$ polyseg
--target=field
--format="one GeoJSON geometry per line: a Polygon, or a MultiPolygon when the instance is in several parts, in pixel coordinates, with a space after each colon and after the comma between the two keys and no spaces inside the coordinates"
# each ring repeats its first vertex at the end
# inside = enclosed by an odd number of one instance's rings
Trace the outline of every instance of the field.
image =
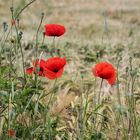
{"type": "Polygon", "coordinates": [[[140,140],[140,48],[140,0],[49,0],[0,0],[0,79],[0,140],[140,140]],[[59,24],[65,27],[65,33],[58,37],[58,32],[52,35],[47,34],[49,27],[45,27],[46,24],[59,24]],[[57,56],[57,59],[51,59],[57,56]]]}

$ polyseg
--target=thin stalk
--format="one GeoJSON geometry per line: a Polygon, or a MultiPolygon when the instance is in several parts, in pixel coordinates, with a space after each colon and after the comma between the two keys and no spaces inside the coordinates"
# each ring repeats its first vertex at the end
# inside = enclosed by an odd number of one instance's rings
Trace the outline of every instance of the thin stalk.
{"type": "Polygon", "coordinates": [[[53,40],[52,46],[55,48],[55,37],[54,35],[53,40]]]}
{"type": "MultiPolygon", "coordinates": [[[[104,79],[102,79],[100,85],[100,87],[98,97],[98,101],[96,105],[96,107],[102,105],[101,98],[100,100],[101,96],[101,92],[104,79]]],[[[98,123],[97,127],[97,131],[100,132],[101,132],[102,127],[102,123],[98,123]]],[[[95,121],[95,125],[96,123],[98,114],[99,114],[99,112],[97,112],[96,114],[95,121]]],[[[100,114],[101,114],[102,113],[100,113],[100,114]]],[[[100,116],[100,118],[101,118],[101,117],[100,116]]]]}
{"type": "Polygon", "coordinates": [[[131,125],[133,129],[132,130],[132,137],[135,138],[136,138],[136,129],[137,131],[136,126],[136,115],[135,110],[136,106],[135,103],[134,90],[135,78],[133,75],[131,78],[132,83],[131,86],[131,96],[132,94],[131,99],[131,119],[132,123],[131,124],[133,125],[131,125]]]}
{"type": "Polygon", "coordinates": [[[39,25],[37,29],[36,36],[36,53],[35,56],[37,60],[38,54],[38,41],[39,31],[41,27],[43,21],[44,15],[44,13],[42,13],[39,25]]]}
{"type": "Polygon", "coordinates": [[[134,131],[137,131],[137,128],[135,128],[136,126],[136,121],[135,108],[136,104],[135,106],[134,90],[135,76],[133,74],[132,60],[131,56],[129,61],[130,63],[130,79],[131,77],[130,81],[131,85],[130,86],[131,95],[129,105],[130,112],[129,127],[128,132],[130,133],[131,131],[131,136],[132,138],[136,138],[136,132],[134,131]]]}
{"type": "Polygon", "coordinates": [[[43,46],[45,39],[45,33],[43,31],[42,43],[41,42],[42,46],[43,46]]]}
{"type": "MultiPolygon", "coordinates": [[[[121,56],[119,60],[118,59],[117,68],[117,95],[119,107],[122,107],[121,98],[120,97],[120,93],[119,80],[119,74],[118,76],[119,72],[119,65],[121,60],[121,56]]],[[[120,122],[120,119],[123,127],[123,133],[125,138],[127,138],[128,135],[126,134],[127,132],[125,130],[125,126],[123,114],[122,113],[118,115],[117,114],[118,122],[120,122]]]]}
{"type": "Polygon", "coordinates": [[[83,112],[84,114],[83,109],[83,96],[82,98],[84,91],[84,87],[83,80],[83,76],[82,78],[82,91],[80,95],[80,108],[79,121],[80,134],[79,138],[81,139],[79,140],[84,140],[84,121],[83,114],[84,116],[83,112]]]}
{"type": "Polygon", "coordinates": [[[5,35],[5,31],[4,31],[1,36],[0,39],[0,43],[2,41],[5,35]]]}
{"type": "Polygon", "coordinates": [[[55,46],[55,35],[53,38],[51,51],[51,55],[53,58],[53,52],[55,54],[56,53],[55,46]]]}
{"type": "MultiPolygon", "coordinates": [[[[4,48],[5,44],[7,40],[12,29],[12,24],[6,36],[6,38],[4,34],[4,36],[5,38],[2,45],[2,42],[0,45],[1,45],[0,56],[1,57],[2,53],[4,53],[5,55],[4,48]]],[[[0,59],[1,59],[2,58],[0,58],[0,59]]]]}
{"type": "Polygon", "coordinates": [[[126,104],[127,106],[129,103],[129,99],[127,91],[128,93],[128,72],[126,72],[125,85],[125,92],[126,102],[125,100],[126,104]]]}
{"type": "MultiPolygon", "coordinates": [[[[14,22],[15,20],[14,15],[13,2],[12,0],[12,7],[10,8],[11,12],[11,16],[13,17],[11,17],[14,22]]],[[[16,43],[15,49],[16,61],[18,56],[18,50],[17,52],[18,47],[17,49],[17,45],[16,43]]],[[[15,24],[17,23],[11,25],[11,28],[14,26],[12,25],[17,26],[15,24]]],[[[20,27],[18,26],[16,27],[14,27],[18,29],[20,27]]],[[[16,29],[16,34],[18,34],[18,33],[16,29]]],[[[11,30],[12,32],[12,29],[11,30]]]]}
{"type": "Polygon", "coordinates": [[[119,67],[119,64],[121,60],[121,58],[118,62],[117,67],[117,92],[118,102],[120,106],[121,104],[120,94],[119,81],[119,75],[118,77],[119,69],[118,71],[119,67]]]}
{"type": "MultiPolygon", "coordinates": [[[[49,134],[48,134],[48,139],[51,140],[51,129],[50,128],[51,128],[51,125],[50,125],[50,117],[48,113],[48,110],[49,110],[49,106],[51,103],[52,102],[53,96],[54,95],[54,92],[52,91],[51,95],[50,95],[49,101],[48,101],[47,107],[45,107],[45,109],[47,108],[47,110],[45,110],[45,120],[44,121],[45,123],[44,124],[45,124],[45,128],[46,126],[48,127],[48,130],[49,132],[48,132],[49,134]],[[46,122],[48,122],[47,124],[46,122]],[[47,111],[47,112],[46,111],[47,111]],[[47,121],[46,121],[47,120],[47,121]]],[[[53,84],[53,89],[55,88],[57,82],[57,79],[54,81],[54,84],[53,84]]]]}
{"type": "Polygon", "coordinates": [[[81,93],[80,100],[80,105],[81,109],[80,107],[79,121],[80,137],[79,135],[80,140],[84,140],[84,126],[83,113],[82,109],[83,109],[82,96],[82,95],[81,93]]]}
{"type": "MultiPolygon", "coordinates": [[[[41,27],[43,21],[44,15],[44,13],[42,13],[39,25],[37,30],[36,37],[36,42],[35,55],[36,59],[35,60],[35,64],[36,62],[36,61],[38,58],[38,41],[39,31],[41,27]]],[[[38,75],[36,73],[35,78],[35,82],[36,92],[37,94],[38,82],[38,75]]],[[[35,70],[36,72],[36,67],[35,70]]],[[[38,66],[37,65],[37,67],[38,67],[38,66]]],[[[38,73],[38,72],[37,71],[37,73],[38,73]]]]}
{"type": "Polygon", "coordinates": [[[100,101],[101,91],[103,83],[103,79],[102,78],[100,85],[100,87],[98,96],[98,100],[97,104],[100,104],[100,101]]]}
{"type": "Polygon", "coordinates": [[[15,17],[15,19],[18,19],[21,13],[29,6],[34,2],[37,0],[33,0],[31,1],[24,6],[15,17]]]}
{"type": "MultiPolygon", "coordinates": [[[[52,100],[54,93],[53,95],[53,90],[52,92],[49,99],[47,107],[48,105],[48,108],[52,100]]],[[[54,89],[56,85],[57,79],[56,79],[54,83],[53,88],[54,89]]]]}
{"type": "MultiPolygon", "coordinates": [[[[9,100],[8,103],[8,132],[10,130],[10,126],[11,112],[10,108],[11,102],[11,90],[10,92],[11,86],[11,82],[12,84],[11,77],[11,71],[10,67],[11,67],[9,62],[9,86],[10,84],[8,91],[9,100]]],[[[9,139],[10,140],[10,136],[8,137],[9,139]]]]}
{"type": "Polygon", "coordinates": [[[19,46],[21,54],[22,64],[23,73],[25,81],[26,81],[26,75],[25,68],[24,55],[21,43],[20,38],[18,33],[18,29],[15,23],[15,27],[17,36],[17,46],[19,46]]]}
{"type": "MultiPolygon", "coordinates": [[[[20,48],[22,63],[23,75],[26,82],[26,77],[25,68],[24,55],[23,50],[21,44],[21,39],[22,35],[21,33],[21,37],[18,32],[18,28],[16,24],[14,24],[14,25],[16,32],[17,38],[16,43],[17,49],[19,47],[20,48]]],[[[13,7],[11,8],[12,20],[15,20],[13,12],[14,12],[13,9],[13,7]]],[[[11,27],[12,29],[12,26],[11,27]]]]}
{"type": "Polygon", "coordinates": [[[86,102],[84,107],[84,111],[83,111],[84,113],[83,116],[84,114],[83,119],[87,118],[86,117],[86,111],[89,103],[88,100],[89,88],[88,91],[84,94],[86,94],[86,102]]]}

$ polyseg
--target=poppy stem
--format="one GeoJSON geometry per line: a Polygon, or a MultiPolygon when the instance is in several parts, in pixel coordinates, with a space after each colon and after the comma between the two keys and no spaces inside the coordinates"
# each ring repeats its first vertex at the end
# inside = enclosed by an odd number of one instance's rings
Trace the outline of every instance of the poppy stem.
{"type": "Polygon", "coordinates": [[[103,78],[101,81],[100,88],[98,96],[98,102],[96,103],[100,104],[100,101],[101,91],[103,83],[103,78]]]}
{"type": "MultiPolygon", "coordinates": [[[[52,91],[52,92],[49,99],[47,107],[48,105],[48,108],[50,104],[54,94],[53,93],[55,92],[52,91]]],[[[54,89],[57,81],[57,79],[55,79],[53,86],[52,90],[53,89],[54,89]]]]}
{"type": "MultiPolygon", "coordinates": [[[[35,55],[37,61],[38,58],[38,38],[40,29],[43,21],[44,16],[44,12],[43,14],[42,12],[40,21],[36,34],[36,42],[35,55]]],[[[38,75],[36,73],[35,78],[35,84],[36,92],[37,94],[38,82],[38,75]]],[[[38,67],[35,67],[36,70],[38,67]]]]}
{"type": "Polygon", "coordinates": [[[119,70],[119,65],[121,60],[119,60],[117,66],[117,96],[119,105],[121,106],[121,102],[120,93],[119,80],[119,76],[118,73],[119,75],[119,71],[118,68],[119,70]]]}
{"type": "Polygon", "coordinates": [[[53,38],[51,51],[51,55],[53,58],[53,53],[55,53],[56,52],[55,47],[55,35],[53,38]]]}
{"type": "Polygon", "coordinates": [[[43,20],[44,16],[44,12],[43,14],[42,12],[40,22],[38,28],[37,27],[36,38],[36,49],[35,47],[36,51],[36,53],[35,56],[37,60],[38,54],[38,41],[39,31],[41,27],[43,20]]]}
{"type": "Polygon", "coordinates": [[[45,122],[47,121],[48,122],[44,125],[46,125],[45,128],[47,125],[48,129],[49,133],[48,131],[49,135],[48,133],[48,139],[51,140],[51,131],[52,133],[51,129],[51,125],[50,120],[51,120],[49,114],[48,115],[49,110],[48,112],[49,108],[49,106],[51,103],[54,96],[54,90],[56,85],[57,79],[55,79],[52,90],[49,100],[47,106],[47,111],[45,117],[46,115],[45,122]]]}
{"type": "Polygon", "coordinates": [[[45,33],[43,32],[42,43],[43,46],[45,39],[45,33]]]}
{"type": "Polygon", "coordinates": [[[55,35],[53,38],[53,46],[55,49],[55,35]]]}
{"type": "Polygon", "coordinates": [[[40,66],[40,62],[42,58],[44,52],[43,51],[40,53],[39,60],[39,64],[40,66]]]}

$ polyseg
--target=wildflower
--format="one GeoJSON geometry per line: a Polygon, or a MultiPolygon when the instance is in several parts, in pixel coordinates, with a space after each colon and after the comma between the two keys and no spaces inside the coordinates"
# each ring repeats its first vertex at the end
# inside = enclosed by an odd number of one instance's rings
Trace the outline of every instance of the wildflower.
{"type": "Polygon", "coordinates": [[[33,66],[33,67],[28,68],[26,71],[27,74],[38,74],[40,76],[47,77],[49,79],[54,79],[59,78],[62,74],[64,70],[64,67],[66,63],[66,59],[64,58],[56,57],[52,57],[54,58],[50,58],[47,60],[46,61],[42,59],[39,61],[37,60],[32,62],[33,66]]]}
{"type": "Polygon", "coordinates": [[[10,138],[14,137],[16,134],[14,130],[12,129],[10,129],[8,133],[10,138]]]}
{"type": "Polygon", "coordinates": [[[102,62],[97,64],[96,64],[92,71],[92,72],[95,77],[99,77],[108,81],[109,84],[112,85],[115,83],[116,79],[116,74],[115,69],[113,65],[106,62],[102,62]]]}
{"type": "Polygon", "coordinates": [[[41,59],[40,61],[38,60],[32,61],[33,67],[27,68],[26,71],[27,74],[31,74],[34,73],[34,74],[38,73],[39,76],[43,76],[44,69],[43,68],[45,64],[45,60],[41,59]]]}
{"type": "Polygon", "coordinates": [[[57,37],[62,36],[65,32],[66,30],[64,26],[63,25],[55,24],[46,24],[45,27],[45,35],[48,36],[52,36],[57,37]]]}
{"type": "Polygon", "coordinates": [[[62,74],[64,70],[64,67],[66,63],[66,59],[64,58],[56,57],[54,57],[49,59],[45,62],[44,73],[45,77],[47,77],[49,79],[54,79],[59,78],[62,74]]]}

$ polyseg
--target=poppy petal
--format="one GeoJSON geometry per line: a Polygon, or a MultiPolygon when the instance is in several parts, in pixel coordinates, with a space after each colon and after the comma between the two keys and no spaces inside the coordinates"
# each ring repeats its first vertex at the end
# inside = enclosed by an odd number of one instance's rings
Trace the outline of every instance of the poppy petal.
{"type": "Polygon", "coordinates": [[[41,68],[44,68],[45,64],[46,61],[42,59],[41,59],[39,64],[41,68]]]}
{"type": "Polygon", "coordinates": [[[116,74],[115,69],[112,64],[110,64],[106,62],[102,62],[97,64],[96,64],[92,71],[92,72],[95,77],[99,77],[103,79],[106,79],[107,80],[110,85],[111,83],[111,85],[115,83],[116,79],[116,74]]]}
{"type": "Polygon", "coordinates": [[[112,77],[114,74],[114,70],[112,68],[106,67],[108,68],[104,68],[104,70],[99,73],[100,77],[104,79],[108,79],[112,77]]]}
{"type": "Polygon", "coordinates": [[[65,27],[63,25],[55,24],[46,24],[45,27],[45,35],[50,36],[54,36],[58,37],[64,34],[66,31],[65,27]]]}
{"type": "Polygon", "coordinates": [[[52,80],[56,78],[57,78],[56,75],[57,74],[47,69],[45,69],[44,72],[44,76],[48,78],[48,79],[52,79],[52,80]]]}
{"type": "Polygon", "coordinates": [[[116,75],[115,75],[109,79],[106,79],[110,85],[111,85],[115,84],[116,80],[116,75]]]}
{"type": "Polygon", "coordinates": [[[15,131],[12,129],[9,130],[9,135],[11,139],[16,135],[15,131]]]}
{"type": "Polygon", "coordinates": [[[33,67],[29,67],[31,68],[27,68],[26,71],[27,74],[32,74],[33,72],[33,67]]]}
{"type": "Polygon", "coordinates": [[[56,74],[56,77],[59,78],[62,74],[64,70],[64,68],[60,69],[56,74]]]}

